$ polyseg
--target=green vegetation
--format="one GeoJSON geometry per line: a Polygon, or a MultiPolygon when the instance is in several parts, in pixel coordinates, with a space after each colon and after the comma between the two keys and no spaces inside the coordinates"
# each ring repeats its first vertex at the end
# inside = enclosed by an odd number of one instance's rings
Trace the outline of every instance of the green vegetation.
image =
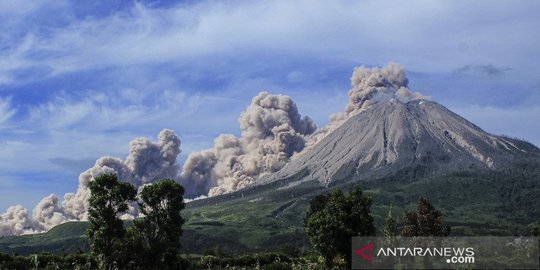
{"type": "Polygon", "coordinates": [[[68,222],[57,226],[45,233],[39,234],[0,237],[0,252],[12,254],[19,254],[26,255],[35,253],[50,252],[61,254],[66,253],[72,253],[89,252],[89,246],[86,234],[85,233],[88,227],[88,222],[68,222]]]}
{"type": "Polygon", "coordinates": [[[540,224],[538,225],[537,225],[533,228],[532,232],[533,236],[539,237],[540,239],[540,224]]]}
{"type": "Polygon", "coordinates": [[[304,224],[305,230],[313,246],[324,258],[326,267],[331,268],[343,259],[348,267],[351,263],[350,240],[352,236],[375,236],[375,228],[373,225],[373,218],[370,213],[372,201],[370,197],[364,196],[359,186],[356,186],[346,197],[343,193],[341,189],[337,189],[329,194],[320,195],[315,197],[310,203],[310,207],[307,212],[304,224]]]}
{"type": "Polygon", "coordinates": [[[88,184],[92,194],[89,200],[89,226],[87,232],[89,237],[91,250],[99,264],[99,269],[109,270],[116,269],[181,269],[181,264],[177,259],[184,220],[181,215],[181,211],[185,206],[183,198],[184,190],[182,186],[172,179],[162,179],[153,184],[145,186],[140,193],[139,210],[144,217],[136,219],[126,234],[126,229],[119,217],[128,210],[128,204],[135,200],[136,190],[134,186],[128,183],[118,181],[117,174],[104,174],[97,177],[88,184]]]}
{"type": "Polygon", "coordinates": [[[100,264],[100,269],[111,270],[117,268],[115,254],[122,241],[122,238],[125,234],[125,229],[122,222],[118,216],[128,210],[128,203],[134,200],[136,195],[136,190],[134,186],[128,183],[119,181],[116,174],[104,174],[97,177],[89,183],[89,188],[91,192],[91,196],[89,200],[89,227],[87,231],[90,242],[90,246],[93,254],[97,257],[100,264]]]}
{"type": "Polygon", "coordinates": [[[420,236],[431,237],[439,237],[448,236],[450,233],[450,226],[446,225],[443,220],[443,215],[437,210],[433,206],[426,198],[422,197],[419,201],[416,211],[412,210],[406,210],[404,218],[404,223],[401,229],[400,235],[406,237],[420,236]]]}
{"type": "MultiPolygon", "coordinates": [[[[427,196],[431,203],[443,214],[446,224],[452,227],[452,235],[458,236],[493,235],[497,236],[520,235],[531,235],[531,229],[540,219],[540,173],[533,174],[530,170],[523,170],[530,173],[504,172],[468,172],[456,173],[444,176],[433,176],[414,179],[398,175],[377,180],[360,182],[364,193],[374,198],[371,213],[374,218],[374,226],[382,229],[390,206],[397,226],[399,225],[406,209],[415,208],[420,197],[427,196]]],[[[181,214],[186,221],[183,230],[181,253],[190,254],[203,254],[208,251],[219,250],[230,255],[276,250],[282,245],[294,243],[302,250],[308,249],[308,240],[303,231],[303,219],[312,198],[329,190],[307,182],[285,190],[278,190],[279,184],[257,187],[257,192],[246,191],[189,203],[181,214]]],[[[0,252],[15,254],[29,254],[42,252],[69,253],[81,251],[87,252],[89,248],[84,232],[89,223],[83,222],[70,222],[58,226],[43,234],[3,237],[0,241],[0,252]]],[[[332,187],[349,190],[354,186],[346,183],[332,187]]]]}
{"type": "Polygon", "coordinates": [[[181,211],[185,206],[183,199],[184,190],[182,186],[175,181],[170,179],[163,179],[151,185],[144,187],[140,195],[141,203],[139,201],[140,211],[145,217],[134,220],[134,226],[129,228],[128,238],[124,240],[127,247],[124,256],[127,260],[126,265],[130,263],[131,269],[177,269],[176,259],[180,246],[180,238],[184,221],[181,215],[181,211]]]}
{"type": "Polygon", "coordinates": [[[93,256],[89,254],[73,254],[61,255],[46,253],[37,254],[28,256],[16,256],[0,253],[0,270],[42,270],[40,269],[49,270],[71,270],[75,269],[82,270],[92,270],[97,268],[97,263],[93,256]]]}
{"type": "MultiPolygon", "coordinates": [[[[200,256],[178,255],[176,259],[179,269],[193,270],[204,269],[221,269],[272,270],[286,270],[301,269],[324,270],[326,269],[319,256],[312,254],[308,254],[300,256],[290,256],[286,254],[278,252],[260,253],[248,254],[237,256],[224,256],[204,255],[200,256]]],[[[65,255],[45,254],[47,253],[27,256],[13,256],[0,253],[0,270],[93,270],[97,268],[97,263],[90,254],[75,254],[65,255]]]]}
{"type": "Polygon", "coordinates": [[[396,223],[392,215],[392,213],[390,209],[388,212],[388,215],[385,220],[384,226],[381,233],[382,235],[383,236],[389,239],[391,239],[395,237],[396,231],[396,223]]]}
{"type": "MultiPolygon", "coordinates": [[[[374,198],[371,212],[376,228],[382,228],[391,205],[395,223],[399,225],[406,209],[415,208],[420,197],[427,196],[431,203],[443,214],[446,224],[452,227],[452,235],[458,236],[493,235],[497,236],[520,235],[531,235],[531,229],[540,219],[540,176],[522,176],[518,173],[500,172],[468,172],[414,179],[399,176],[361,182],[364,193],[374,198]]],[[[181,214],[186,221],[183,230],[181,253],[190,254],[203,254],[209,251],[220,250],[229,255],[276,250],[282,245],[294,243],[302,250],[308,249],[308,240],[303,231],[303,218],[309,207],[310,199],[329,190],[306,182],[288,190],[277,190],[280,185],[258,188],[256,195],[246,191],[189,203],[181,214]]],[[[0,252],[23,254],[29,254],[43,252],[68,253],[82,251],[86,253],[89,249],[84,232],[89,223],[83,222],[70,222],[58,226],[43,234],[3,237],[0,241],[0,252]]],[[[335,186],[349,191],[354,185],[344,184],[335,186]]]]}

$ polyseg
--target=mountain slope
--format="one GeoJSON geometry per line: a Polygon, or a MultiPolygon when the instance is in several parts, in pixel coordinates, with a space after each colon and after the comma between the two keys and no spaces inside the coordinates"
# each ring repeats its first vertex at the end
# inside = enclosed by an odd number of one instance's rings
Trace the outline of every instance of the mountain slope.
{"type": "Polygon", "coordinates": [[[406,103],[391,101],[377,104],[347,120],[344,124],[327,136],[323,140],[288,164],[280,171],[264,179],[264,183],[286,178],[297,173],[303,169],[308,169],[311,173],[302,180],[317,180],[327,185],[338,180],[360,180],[387,176],[409,167],[424,166],[430,174],[437,174],[467,170],[502,169],[518,157],[539,156],[540,150],[534,145],[504,137],[491,135],[438,103],[422,100],[417,100],[406,103]]]}

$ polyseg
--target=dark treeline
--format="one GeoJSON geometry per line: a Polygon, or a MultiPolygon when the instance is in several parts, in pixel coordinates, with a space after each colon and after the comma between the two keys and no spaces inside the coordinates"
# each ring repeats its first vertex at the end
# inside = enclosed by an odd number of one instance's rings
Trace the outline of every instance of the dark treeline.
{"type": "MultiPolygon", "coordinates": [[[[215,255],[190,256],[177,254],[174,259],[174,263],[177,269],[231,269],[235,267],[238,269],[297,269],[294,267],[299,267],[303,270],[302,266],[311,265],[317,268],[312,269],[325,269],[317,266],[319,258],[316,254],[298,256],[294,254],[287,254],[283,252],[268,253],[248,254],[239,256],[215,255]]],[[[89,254],[69,254],[65,255],[44,253],[27,256],[14,256],[0,253],[0,270],[26,270],[30,269],[41,270],[90,270],[99,269],[99,263],[93,255],[89,254]]],[[[118,269],[126,269],[124,268],[115,268],[118,269]]]]}

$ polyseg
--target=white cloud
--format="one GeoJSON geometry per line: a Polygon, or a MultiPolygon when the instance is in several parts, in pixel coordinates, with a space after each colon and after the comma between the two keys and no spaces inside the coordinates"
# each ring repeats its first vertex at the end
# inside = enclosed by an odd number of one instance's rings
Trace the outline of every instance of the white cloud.
{"type": "Polygon", "coordinates": [[[16,110],[12,108],[11,103],[11,99],[9,98],[1,98],[0,96],[0,127],[1,127],[3,123],[9,120],[16,112],[16,110]]]}
{"type": "MultiPolygon", "coordinates": [[[[11,0],[4,0],[0,2],[0,16],[17,16],[26,15],[33,12],[41,7],[46,4],[46,1],[42,0],[25,1],[11,0]]],[[[59,2],[61,1],[56,1],[59,2]]]]}
{"type": "MultiPolygon", "coordinates": [[[[198,106],[206,100],[212,98],[195,94],[189,94],[179,91],[163,91],[152,93],[140,91],[125,90],[118,93],[112,92],[89,92],[88,96],[78,99],[65,93],[59,94],[50,101],[42,104],[28,105],[27,114],[14,121],[9,121],[16,111],[10,107],[9,99],[0,99],[0,122],[10,127],[1,134],[0,138],[18,138],[18,140],[2,140],[3,150],[0,154],[0,164],[4,165],[11,159],[16,159],[26,153],[31,154],[30,160],[48,163],[47,161],[52,158],[69,156],[86,157],[104,155],[103,151],[108,151],[112,154],[123,153],[120,147],[135,137],[149,134],[166,126],[176,127],[181,125],[182,119],[192,118],[197,112],[198,106]],[[100,149],[99,142],[105,140],[109,142],[105,148],[100,149]]],[[[20,166],[14,166],[13,171],[20,166]]],[[[196,121],[194,118],[190,124],[196,121]]]]}
{"type": "Polygon", "coordinates": [[[2,57],[10,62],[2,70],[2,77],[9,78],[13,70],[25,67],[49,69],[51,75],[74,71],[106,67],[169,62],[184,62],[199,56],[236,54],[240,52],[261,51],[308,54],[354,60],[360,63],[383,64],[393,60],[403,63],[411,69],[427,71],[448,70],[474,62],[483,62],[512,66],[525,63],[537,65],[528,55],[536,53],[535,41],[539,38],[538,30],[540,23],[530,10],[539,3],[531,2],[489,2],[471,3],[467,1],[410,1],[406,2],[356,1],[269,1],[265,2],[238,2],[233,5],[215,2],[202,2],[192,5],[181,5],[168,9],[151,8],[137,2],[132,9],[117,12],[108,17],[73,21],[65,28],[53,28],[50,35],[30,35],[19,42],[15,49],[2,53],[2,57]]]}

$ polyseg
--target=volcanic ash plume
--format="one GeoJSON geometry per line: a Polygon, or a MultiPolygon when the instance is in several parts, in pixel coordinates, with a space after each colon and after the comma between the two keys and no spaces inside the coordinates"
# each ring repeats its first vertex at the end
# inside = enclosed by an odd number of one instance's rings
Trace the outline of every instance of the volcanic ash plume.
{"type": "MultiPolygon", "coordinates": [[[[64,195],[64,201],[59,205],[58,197],[52,194],[42,199],[34,209],[32,219],[28,215],[28,210],[19,205],[10,207],[6,213],[0,217],[0,235],[16,235],[47,230],[57,225],[70,220],[87,220],[88,201],[90,194],[88,183],[98,176],[104,173],[116,173],[120,180],[132,183],[137,187],[165,178],[177,179],[179,168],[176,157],[180,154],[180,140],[172,130],[166,129],[160,132],[157,144],[145,138],[134,139],[130,144],[130,152],[125,161],[117,158],[105,156],[98,159],[93,167],[79,175],[79,185],[76,193],[68,193],[64,195]]],[[[131,215],[124,215],[123,218],[130,219],[137,215],[136,208],[130,207],[131,215]]]]}
{"type": "Polygon", "coordinates": [[[403,66],[395,63],[391,63],[384,68],[367,68],[363,66],[355,68],[351,80],[351,89],[348,94],[349,96],[349,102],[345,108],[345,114],[349,117],[362,111],[371,105],[375,104],[382,101],[394,98],[405,103],[411,100],[425,98],[421,94],[411,92],[408,86],[408,80],[403,66]]]}
{"type": "Polygon", "coordinates": [[[295,103],[290,97],[283,95],[272,95],[266,92],[262,92],[253,98],[251,103],[239,118],[240,127],[242,131],[240,139],[230,134],[221,135],[215,139],[213,148],[190,154],[184,166],[181,180],[187,189],[186,196],[191,197],[207,194],[211,196],[232,192],[253,184],[262,174],[274,172],[282,168],[294,154],[303,150],[307,137],[316,130],[316,124],[307,116],[301,117],[295,103]]]}
{"type": "Polygon", "coordinates": [[[6,212],[0,216],[0,236],[9,235],[19,235],[28,233],[32,233],[36,232],[36,227],[38,227],[35,221],[29,218],[27,209],[20,205],[16,205],[8,208],[6,212]]]}
{"type": "Polygon", "coordinates": [[[408,79],[404,68],[401,64],[391,63],[386,66],[381,68],[376,67],[372,68],[368,68],[364,66],[356,67],[353,72],[351,79],[351,88],[348,93],[349,101],[342,113],[333,114],[328,125],[316,131],[307,143],[308,146],[313,146],[328,134],[337,128],[349,118],[365,110],[375,104],[393,99],[404,103],[418,99],[430,99],[417,92],[412,92],[408,87],[408,79]]]}
{"type": "Polygon", "coordinates": [[[130,142],[130,152],[125,162],[117,158],[105,156],[98,159],[93,167],[80,174],[79,179],[79,186],[75,194],[71,193],[64,195],[64,201],[62,207],[68,218],[72,219],[83,220],[87,218],[88,201],[90,194],[88,187],[89,181],[102,174],[107,173],[116,173],[121,180],[132,183],[137,187],[163,178],[170,178],[174,179],[178,176],[179,167],[177,163],[177,157],[180,153],[180,139],[176,136],[172,130],[166,129],[160,132],[157,143],[153,143],[149,140],[145,138],[139,138],[130,142]]]}
{"type": "Polygon", "coordinates": [[[55,194],[51,194],[40,201],[36,206],[33,211],[33,218],[40,226],[42,230],[48,230],[53,227],[57,225],[65,222],[68,220],[65,215],[63,209],[60,208],[58,204],[58,198],[55,194]]]}

